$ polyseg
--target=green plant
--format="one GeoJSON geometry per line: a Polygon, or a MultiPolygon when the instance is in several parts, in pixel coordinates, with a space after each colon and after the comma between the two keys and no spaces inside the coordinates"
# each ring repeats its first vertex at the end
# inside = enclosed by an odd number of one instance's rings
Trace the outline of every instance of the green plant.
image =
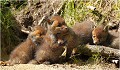
{"type": "Polygon", "coordinates": [[[95,22],[98,23],[102,20],[102,17],[100,16],[96,16],[96,15],[92,13],[93,12],[86,7],[88,6],[92,6],[96,7],[96,8],[99,12],[100,13],[104,16],[105,16],[106,24],[109,20],[110,19],[114,19],[112,18],[119,20],[120,20],[120,0],[116,1],[110,0],[89,0],[91,1],[87,0],[85,1],[83,0],[65,0],[65,7],[64,7],[62,12],[61,13],[61,14],[64,18],[68,26],[72,27],[76,22],[81,22],[85,20],[87,18],[92,17],[95,22]]]}
{"type": "Polygon", "coordinates": [[[77,22],[84,20],[86,17],[86,16],[88,13],[84,5],[86,5],[84,2],[80,1],[79,0],[76,5],[75,3],[77,3],[73,0],[68,1],[70,0],[68,0],[64,3],[66,3],[65,6],[65,8],[64,8],[62,13],[61,14],[64,18],[66,22],[68,25],[69,26],[71,27],[73,25],[77,22]]]}
{"type": "Polygon", "coordinates": [[[100,53],[96,53],[92,54],[92,55],[87,61],[88,63],[92,63],[95,64],[99,63],[104,59],[102,58],[100,53]]]}
{"type": "Polygon", "coordinates": [[[10,53],[10,51],[20,42],[20,38],[19,40],[18,36],[19,35],[17,30],[18,30],[17,24],[15,23],[17,23],[15,19],[13,14],[11,12],[10,7],[7,7],[5,1],[0,1],[1,7],[0,11],[0,15],[1,29],[1,53],[2,57],[10,53]]]}

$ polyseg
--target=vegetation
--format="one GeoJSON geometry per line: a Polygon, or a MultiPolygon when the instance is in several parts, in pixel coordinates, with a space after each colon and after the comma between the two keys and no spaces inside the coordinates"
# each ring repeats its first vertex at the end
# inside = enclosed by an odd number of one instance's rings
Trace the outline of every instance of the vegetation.
{"type": "Polygon", "coordinates": [[[96,8],[99,12],[100,13],[107,18],[105,19],[107,23],[109,20],[110,19],[114,19],[112,18],[119,20],[120,20],[120,0],[66,0],[66,3],[64,8],[62,12],[61,13],[61,14],[64,18],[67,23],[70,27],[76,23],[76,22],[80,22],[84,20],[89,17],[90,17],[96,21],[96,23],[98,23],[102,20],[100,18],[102,17],[96,16],[96,15],[93,11],[87,8],[87,6],[91,6],[96,7],[96,8]]]}
{"type": "Polygon", "coordinates": [[[11,5],[13,5],[9,3],[11,2],[5,0],[1,1],[0,2],[1,6],[0,4],[1,8],[0,9],[0,17],[1,21],[0,19],[1,26],[1,30],[0,28],[1,34],[1,52],[2,52],[1,56],[4,57],[5,57],[5,58],[2,59],[6,59],[6,57],[6,55],[8,55],[11,51],[20,41],[19,36],[18,38],[19,34],[19,29],[17,28],[19,28],[17,24],[17,20],[16,22],[13,12],[11,12],[11,7],[12,9],[11,5]]]}

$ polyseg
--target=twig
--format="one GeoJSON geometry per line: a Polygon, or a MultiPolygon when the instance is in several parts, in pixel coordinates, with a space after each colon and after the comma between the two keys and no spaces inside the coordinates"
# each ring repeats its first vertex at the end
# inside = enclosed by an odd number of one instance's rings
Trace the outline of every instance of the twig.
{"type": "Polygon", "coordinates": [[[29,32],[31,31],[28,31],[21,29],[21,31],[27,34],[31,33],[29,32]]]}
{"type": "Polygon", "coordinates": [[[63,1],[62,5],[55,11],[54,11],[53,15],[58,14],[65,4],[65,1],[63,1]]]}
{"type": "Polygon", "coordinates": [[[31,33],[30,32],[28,29],[21,25],[22,29],[21,27],[21,31],[27,34],[31,33]]]}
{"type": "Polygon", "coordinates": [[[39,22],[38,24],[39,26],[46,17],[45,14],[39,22]]]}

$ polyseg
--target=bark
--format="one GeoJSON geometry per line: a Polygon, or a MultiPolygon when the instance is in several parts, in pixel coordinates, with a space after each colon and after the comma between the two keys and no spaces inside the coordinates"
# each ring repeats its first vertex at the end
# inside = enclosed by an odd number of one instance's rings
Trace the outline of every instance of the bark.
{"type": "Polygon", "coordinates": [[[103,56],[108,57],[109,56],[110,57],[114,57],[119,58],[120,56],[120,50],[118,49],[116,49],[104,46],[94,45],[87,45],[84,47],[79,47],[79,51],[83,54],[90,55],[94,53],[99,53],[103,56]]]}

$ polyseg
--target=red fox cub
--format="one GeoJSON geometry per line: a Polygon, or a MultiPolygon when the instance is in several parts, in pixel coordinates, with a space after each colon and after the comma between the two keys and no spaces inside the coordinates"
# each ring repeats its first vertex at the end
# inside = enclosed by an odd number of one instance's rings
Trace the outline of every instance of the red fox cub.
{"type": "MultiPolygon", "coordinates": [[[[60,41],[55,42],[51,42],[54,41],[54,37],[51,37],[51,33],[46,32],[48,33],[45,35],[44,40],[40,46],[39,46],[38,50],[37,50],[35,55],[35,59],[37,63],[34,64],[40,64],[45,62],[56,63],[58,60],[59,62],[59,57],[60,57],[64,50],[64,44],[60,44],[58,42],[60,41]]],[[[53,34],[52,36],[54,36],[53,34]]],[[[49,30],[48,29],[48,31],[49,31],[49,30]]]]}
{"type": "Polygon", "coordinates": [[[34,29],[35,30],[29,33],[31,34],[29,34],[27,39],[23,42],[21,43],[11,52],[9,60],[4,63],[0,64],[2,65],[3,64],[7,65],[20,64],[25,64],[29,62],[30,60],[34,58],[34,56],[36,48],[43,38],[43,34],[44,36],[45,34],[44,28],[43,28],[39,26],[35,26],[34,29]]]}
{"type": "Polygon", "coordinates": [[[81,45],[89,43],[89,44],[93,44],[92,37],[92,32],[94,25],[94,21],[90,19],[88,19],[80,23],[76,23],[73,27],[74,28],[72,28],[75,33],[78,37],[80,42],[80,46],[81,45]]]}
{"type": "Polygon", "coordinates": [[[37,62],[37,63],[41,64],[39,63],[43,63],[47,61],[47,62],[54,63],[58,62],[60,57],[64,51],[65,50],[64,47],[65,45],[67,48],[67,54],[66,56],[70,57],[71,53],[73,49],[76,45],[77,39],[74,32],[66,25],[64,19],[62,17],[58,16],[54,16],[49,20],[49,24],[50,24],[46,34],[44,38],[44,40],[42,44],[42,45],[39,46],[39,48],[36,53],[35,58],[35,59],[37,62]]]}
{"type": "Polygon", "coordinates": [[[78,46],[78,38],[74,31],[69,27],[67,25],[65,22],[65,20],[59,16],[53,16],[50,20],[50,22],[53,22],[52,26],[51,24],[51,29],[53,29],[53,33],[57,35],[55,36],[59,39],[61,39],[67,42],[66,51],[67,49],[66,55],[66,59],[68,59],[71,55],[74,48],[78,46]]]}
{"type": "Polygon", "coordinates": [[[93,43],[96,44],[106,44],[107,39],[109,35],[108,33],[108,29],[107,28],[103,28],[105,27],[101,25],[96,27],[95,27],[93,31],[92,30],[92,35],[93,43]]]}
{"type": "MultiPolygon", "coordinates": [[[[115,30],[109,30],[109,26],[104,26],[106,27],[103,26],[99,26],[95,28],[94,29],[92,32],[92,37],[94,44],[107,46],[118,49],[119,47],[119,31],[116,32],[115,30]]],[[[119,29],[118,28],[118,30],[119,30],[119,29]]]]}

